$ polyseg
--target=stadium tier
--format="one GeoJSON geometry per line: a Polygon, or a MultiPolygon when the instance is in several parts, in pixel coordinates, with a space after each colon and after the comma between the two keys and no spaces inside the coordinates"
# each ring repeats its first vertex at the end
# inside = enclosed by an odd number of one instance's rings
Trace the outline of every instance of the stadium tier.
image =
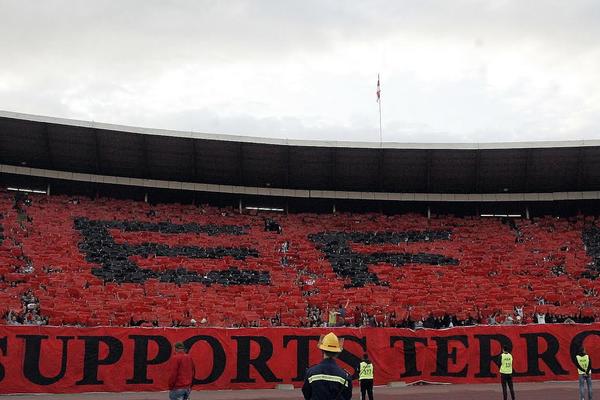
{"type": "Polygon", "coordinates": [[[244,215],[214,207],[173,204],[154,205],[127,200],[77,198],[62,196],[30,195],[26,202],[6,191],[0,194],[1,231],[0,260],[0,312],[6,316],[22,313],[26,290],[40,302],[36,308],[50,325],[115,326],[135,325],[178,326],[200,325],[221,327],[250,326],[312,326],[327,321],[328,311],[341,311],[335,323],[346,325],[402,326],[431,318],[461,324],[493,318],[500,323],[506,318],[515,316],[515,307],[523,307],[523,322],[533,322],[536,313],[563,319],[567,317],[592,322],[600,313],[597,276],[600,265],[600,233],[592,217],[557,218],[552,217],[512,220],[442,216],[363,214],[276,214],[244,215]],[[316,323],[315,309],[321,318],[316,323]]]}

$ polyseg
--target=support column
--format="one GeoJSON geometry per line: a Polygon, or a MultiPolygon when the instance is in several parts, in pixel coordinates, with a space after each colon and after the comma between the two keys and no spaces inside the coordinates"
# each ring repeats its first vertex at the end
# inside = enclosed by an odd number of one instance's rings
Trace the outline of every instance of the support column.
{"type": "Polygon", "coordinates": [[[239,199],[238,204],[238,210],[239,214],[242,214],[243,212],[242,201],[243,200],[239,199]]]}
{"type": "Polygon", "coordinates": [[[50,196],[51,192],[51,187],[50,183],[47,184],[47,188],[46,192],[47,196],[50,196]]]}

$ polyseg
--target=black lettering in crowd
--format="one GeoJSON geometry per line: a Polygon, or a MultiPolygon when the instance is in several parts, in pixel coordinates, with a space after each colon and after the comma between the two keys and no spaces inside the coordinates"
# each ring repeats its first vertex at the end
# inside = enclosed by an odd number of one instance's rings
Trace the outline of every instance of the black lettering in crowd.
{"type": "MultiPolygon", "coordinates": [[[[462,377],[467,377],[468,367],[467,363],[459,372],[449,372],[449,360],[455,365],[457,364],[457,356],[458,350],[456,346],[453,346],[451,352],[449,352],[449,343],[453,341],[460,342],[465,349],[469,347],[467,335],[453,335],[455,336],[437,337],[430,338],[435,341],[437,349],[436,360],[436,370],[430,375],[435,376],[462,377]]],[[[466,355],[466,352],[462,353],[466,355]]]]}
{"type": "Polygon", "coordinates": [[[491,372],[491,364],[492,362],[499,366],[500,366],[500,359],[501,350],[496,354],[492,354],[492,341],[499,343],[500,350],[505,346],[511,351],[513,347],[511,340],[507,336],[500,334],[492,334],[490,335],[483,334],[474,336],[479,342],[479,361],[480,363],[479,372],[475,374],[475,378],[492,378],[497,376],[497,374],[491,372]]]}
{"type": "Polygon", "coordinates": [[[241,270],[232,266],[228,269],[211,271],[203,275],[180,267],[174,270],[156,271],[141,268],[129,258],[133,256],[151,257],[156,256],[218,259],[225,257],[230,257],[241,260],[251,257],[259,257],[257,249],[241,247],[225,247],[205,248],[193,246],[179,246],[171,247],[161,243],[117,244],[108,229],[118,229],[129,232],[149,231],[173,234],[190,233],[205,233],[209,235],[244,235],[248,230],[244,227],[225,225],[221,226],[211,225],[160,223],[146,223],[131,221],[108,221],[90,220],[86,218],[76,218],[74,227],[81,232],[83,239],[78,248],[85,254],[87,262],[97,264],[101,267],[92,269],[92,274],[105,281],[114,281],[120,283],[141,283],[151,278],[166,282],[180,283],[199,282],[206,284],[243,285],[270,284],[270,276],[268,271],[241,270]]]}
{"type": "MultiPolygon", "coordinates": [[[[600,331],[596,330],[588,331],[581,332],[574,337],[571,342],[570,347],[570,357],[576,369],[577,363],[576,356],[583,345],[586,338],[593,335],[600,336],[600,331]]],[[[594,363],[592,363],[592,367],[591,369],[592,373],[596,373],[600,372],[600,366],[598,366],[600,363],[595,364],[599,367],[595,368],[593,367],[594,363]]]]}
{"type": "Polygon", "coordinates": [[[296,357],[297,361],[297,369],[296,376],[291,380],[295,382],[300,382],[304,380],[306,371],[309,366],[310,342],[312,341],[316,342],[319,340],[319,336],[315,335],[309,336],[287,335],[283,337],[283,345],[285,349],[290,342],[295,341],[297,342],[297,353],[296,357]]]}
{"type": "MultiPolygon", "coordinates": [[[[0,351],[3,356],[7,356],[7,337],[2,337],[4,338],[0,338],[0,351]]],[[[4,379],[5,375],[5,369],[4,365],[0,362],[0,382],[4,379]]]]}
{"type": "Polygon", "coordinates": [[[165,362],[170,358],[172,350],[171,344],[165,336],[153,335],[130,335],[129,338],[134,340],[134,354],[133,377],[125,382],[128,384],[152,384],[153,380],[148,378],[147,373],[148,366],[160,364],[165,362]],[[155,357],[151,359],[148,359],[148,346],[150,341],[153,341],[158,347],[158,351],[155,357]]]}
{"type": "Polygon", "coordinates": [[[404,363],[405,367],[405,372],[399,376],[403,378],[406,377],[421,376],[422,372],[417,367],[417,357],[416,344],[419,343],[427,347],[428,338],[420,337],[414,337],[394,336],[390,336],[390,347],[393,348],[396,342],[401,341],[403,342],[404,363]]]}
{"type": "Polygon", "coordinates": [[[592,262],[588,264],[587,269],[581,276],[596,280],[600,275],[600,228],[596,226],[592,226],[582,230],[582,240],[585,245],[586,253],[592,260],[592,262]]]}
{"type": "Polygon", "coordinates": [[[75,383],[78,385],[97,385],[105,383],[97,378],[99,365],[109,365],[114,364],[120,359],[123,352],[123,345],[121,341],[114,337],[110,336],[80,336],[77,338],[85,341],[84,349],[83,378],[75,383]],[[99,358],[99,354],[100,342],[104,343],[108,348],[108,354],[102,359],[99,358]]]}
{"type": "Polygon", "coordinates": [[[251,383],[256,382],[256,379],[250,377],[250,365],[252,365],[266,382],[280,382],[284,380],[277,378],[267,364],[267,361],[272,357],[273,351],[273,346],[271,342],[267,337],[259,336],[232,336],[233,339],[237,341],[237,371],[236,378],[231,380],[232,383],[251,383]],[[255,342],[259,347],[259,353],[257,357],[253,359],[250,358],[251,342],[255,342]]]}
{"type": "MultiPolygon", "coordinates": [[[[220,342],[215,337],[204,335],[197,335],[186,339],[183,343],[186,349],[190,350],[193,346],[193,345],[199,341],[204,341],[212,348],[212,369],[209,375],[203,379],[194,378],[194,385],[203,384],[208,384],[216,381],[224,372],[226,364],[226,354],[224,349],[220,342]]],[[[204,363],[206,358],[206,354],[203,354],[201,362],[204,363]]]]}
{"type": "Polygon", "coordinates": [[[375,253],[365,254],[353,252],[351,248],[351,243],[374,244],[397,244],[409,242],[419,242],[441,240],[450,240],[451,231],[408,231],[406,232],[325,232],[309,235],[309,239],[314,242],[319,249],[324,252],[326,257],[331,264],[334,272],[341,278],[350,279],[350,286],[359,287],[369,284],[382,284],[377,275],[369,270],[369,265],[380,263],[387,263],[396,266],[402,266],[406,264],[457,265],[459,260],[439,254],[419,253],[375,253]]]}
{"type": "Polygon", "coordinates": [[[72,336],[59,336],[55,337],[62,342],[61,365],[60,371],[53,377],[47,377],[42,375],[40,369],[41,347],[42,340],[48,339],[48,336],[42,335],[18,335],[15,337],[24,339],[25,344],[25,348],[23,370],[24,376],[31,382],[38,385],[50,385],[58,381],[63,378],[66,372],[67,362],[68,344],[69,340],[75,338],[72,336]]]}
{"type": "Polygon", "coordinates": [[[540,359],[546,364],[555,375],[568,375],[568,371],[564,370],[556,357],[559,350],[559,344],[557,339],[551,334],[544,332],[540,332],[536,333],[529,333],[519,335],[526,339],[527,359],[528,368],[526,373],[522,374],[514,374],[517,376],[540,376],[546,374],[540,369],[539,362],[540,359]],[[546,343],[546,350],[540,354],[539,349],[539,339],[543,339],[546,343]]]}

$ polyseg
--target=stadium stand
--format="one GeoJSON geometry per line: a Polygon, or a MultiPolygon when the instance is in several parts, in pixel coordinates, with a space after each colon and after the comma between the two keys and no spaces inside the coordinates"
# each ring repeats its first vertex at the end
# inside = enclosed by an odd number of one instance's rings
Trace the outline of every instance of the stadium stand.
{"type": "Polygon", "coordinates": [[[598,300],[600,261],[600,229],[594,225],[594,217],[544,218],[509,220],[470,217],[367,214],[275,214],[241,215],[232,211],[203,205],[159,204],[102,198],[97,199],[36,195],[24,199],[4,191],[0,195],[0,313],[4,315],[1,323],[10,323],[11,315],[19,315],[21,322],[92,326],[104,325],[181,326],[198,325],[224,327],[247,326],[312,326],[325,324],[331,313],[339,325],[434,327],[480,323],[523,323],[536,321],[536,314],[544,317],[546,322],[561,322],[569,318],[576,322],[590,322],[600,315],[598,300]],[[42,317],[31,318],[27,305],[37,300],[35,312],[42,317]],[[281,230],[268,229],[266,221],[277,223],[281,230]]]}

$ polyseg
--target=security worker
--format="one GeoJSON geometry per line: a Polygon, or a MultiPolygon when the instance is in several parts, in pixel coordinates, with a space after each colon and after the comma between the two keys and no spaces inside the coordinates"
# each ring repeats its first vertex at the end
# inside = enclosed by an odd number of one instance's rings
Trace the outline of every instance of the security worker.
{"type": "Polygon", "coordinates": [[[592,392],[591,369],[591,363],[588,355],[583,347],[582,347],[576,357],[578,373],[580,400],[585,400],[584,391],[584,384],[587,384],[588,398],[590,400],[592,399],[592,392]]]}
{"type": "Polygon", "coordinates": [[[372,362],[369,359],[368,354],[363,354],[363,359],[359,365],[359,378],[361,394],[361,400],[365,400],[365,394],[368,393],[369,400],[373,400],[373,378],[374,370],[372,362]]]}
{"type": "Polygon", "coordinates": [[[334,333],[331,332],[326,335],[321,335],[318,344],[318,348],[323,352],[323,360],[318,364],[312,367],[307,370],[302,390],[305,400],[350,400],[352,396],[352,379],[350,375],[336,364],[335,359],[343,351],[343,339],[340,340],[334,333]]]}
{"type": "Polygon", "coordinates": [[[503,400],[507,400],[507,394],[506,385],[509,389],[511,394],[511,399],[515,400],[515,396],[513,387],[512,376],[513,368],[512,370],[513,359],[512,355],[509,353],[508,348],[504,345],[503,351],[500,357],[500,368],[501,382],[503,394],[503,400]]]}

